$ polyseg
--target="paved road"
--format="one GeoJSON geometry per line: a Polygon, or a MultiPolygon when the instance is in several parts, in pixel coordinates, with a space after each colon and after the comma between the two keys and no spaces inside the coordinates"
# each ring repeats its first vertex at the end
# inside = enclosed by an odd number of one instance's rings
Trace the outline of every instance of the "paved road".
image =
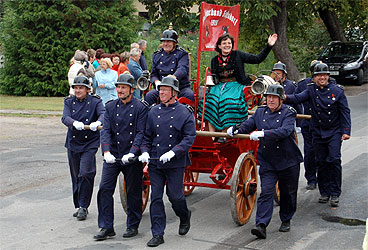
{"type": "MultiPolygon", "coordinates": [[[[102,157],[98,151],[98,172],[96,178],[94,195],[88,220],[80,222],[71,216],[74,211],[72,203],[71,186],[64,143],[66,128],[60,123],[60,117],[31,118],[0,116],[1,129],[0,134],[0,221],[1,225],[0,236],[0,249],[87,249],[91,250],[104,249],[146,249],[146,243],[151,237],[148,209],[144,214],[137,238],[127,240],[122,238],[126,217],[122,209],[117,191],[115,198],[115,229],[118,235],[113,239],[97,243],[91,239],[97,231],[97,215],[96,196],[101,173],[102,157]]],[[[249,223],[241,227],[235,225],[231,217],[229,201],[229,191],[204,188],[198,188],[186,199],[192,212],[192,227],[187,236],[182,237],[177,234],[179,221],[166,200],[167,224],[165,243],[158,248],[163,249],[201,249],[205,250],[236,249],[354,249],[360,249],[366,229],[364,225],[353,226],[348,224],[367,220],[368,214],[368,137],[367,133],[368,115],[368,92],[358,95],[354,87],[346,89],[352,113],[353,131],[351,140],[343,142],[343,191],[339,208],[333,209],[327,205],[317,203],[318,191],[309,191],[305,189],[304,171],[301,171],[300,186],[298,194],[298,209],[292,222],[292,231],[288,233],[277,232],[280,222],[278,215],[278,207],[275,206],[274,215],[268,229],[268,236],[266,240],[258,240],[249,233],[254,224],[254,212],[249,223]],[[357,221],[335,218],[357,219],[357,221]]],[[[208,175],[200,174],[200,181],[208,181],[208,175]]],[[[299,135],[300,146],[302,146],[302,139],[299,135]]]]}

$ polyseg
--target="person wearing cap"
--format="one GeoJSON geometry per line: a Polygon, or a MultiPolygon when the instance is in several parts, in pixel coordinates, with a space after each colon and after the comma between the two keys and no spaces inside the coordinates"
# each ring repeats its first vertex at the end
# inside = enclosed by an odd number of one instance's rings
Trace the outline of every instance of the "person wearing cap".
{"type": "Polygon", "coordinates": [[[115,84],[119,98],[111,101],[106,104],[106,110],[104,118],[104,125],[101,134],[101,148],[104,156],[104,160],[101,179],[97,197],[98,211],[98,225],[101,231],[93,237],[96,240],[104,240],[111,236],[115,236],[114,225],[114,207],[113,196],[115,189],[118,176],[122,171],[126,182],[127,198],[127,210],[126,231],[123,235],[124,238],[135,237],[138,233],[138,229],[142,216],[142,189],[143,167],[142,163],[136,160],[131,161],[136,156],[140,155],[140,148],[144,133],[148,109],[148,105],[143,101],[133,98],[133,93],[136,86],[133,76],[129,74],[121,74],[115,84]]]}
{"type": "Polygon", "coordinates": [[[68,77],[69,87],[70,85],[69,93],[70,95],[74,95],[74,90],[72,86],[74,82],[75,77],[79,75],[87,75],[87,72],[85,66],[85,62],[86,62],[88,58],[86,53],[85,52],[80,50],[76,50],[74,55],[71,61],[71,65],[68,72],[68,77]]]}
{"type": "Polygon", "coordinates": [[[342,173],[341,158],[341,151],[342,141],[350,139],[351,129],[351,122],[350,111],[343,87],[337,84],[329,82],[329,73],[327,64],[320,63],[314,66],[313,75],[313,82],[309,83],[304,91],[298,94],[286,95],[286,102],[291,103],[304,103],[308,101],[311,113],[310,128],[315,155],[317,174],[317,181],[320,194],[319,203],[326,203],[330,200],[331,207],[338,207],[339,203],[339,199],[341,192],[342,173]]]}
{"type": "MultiPolygon", "coordinates": [[[[304,119],[300,119],[300,125],[303,138],[304,146],[304,160],[305,176],[307,183],[306,190],[312,190],[316,189],[317,185],[317,170],[316,166],[315,157],[314,146],[312,142],[312,134],[310,128],[310,120],[304,119]]],[[[307,87],[307,85],[313,81],[313,77],[311,76],[298,82],[297,87],[295,90],[296,94],[303,92],[307,87]]],[[[303,114],[311,115],[311,107],[308,100],[302,103],[303,109],[303,114]]],[[[310,70],[313,75],[314,67],[318,64],[323,63],[317,60],[313,60],[310,65],[310,70]]],[[[336,80],[330,77],[329,78],[329,82],[336,85],[336,80]]]]}
{"type": "Polygon", "coordinates": [[[176,215],[180,218],[179,231],[179,235],[184,235],[188,233],[190,226],[191,211],[188,209],[183,190],[183,179],[185,167],[191,164],[188,152],[194,141],[196,136],[196,132],[195,121],[192,108],[188,105],[180,104],[176,99],[177,95],[180,91],[179,86],[179,81],[173,76],[170,75],[163,78],[158,88],[161,103],[152,107],[148,114],[147,123],[144,138],[141,147],[142,155],[138,157],[140,161],[148,164],[151,184],[151,203],[150,207],[151,229],[153,238],[146,244],[150,247],[155,247],[165,242],[163,237],[166,225],[166,218],[163,197],[164,188],[166,182],[166,193],[176,215]]]}
{"type": "MultiPolygon", "coordinates": [[[[168,75],[171,75],[176,78],[179,82],[179,87],[180,93],[178,93],[178,98],[184,97],[194,102],[194,94],[191,87],[189,76],[189,58],[188,54],[182,47],[178,46],[178,34],[175,30],[169,29],[163,32],[161,40],[163,45],[159,50],[155,51],[152,57],[152,68],[150,81],[157,86],[163,78],[168,75]]],[[[158,102],[159,92],[155,89],[146,94],[145,99],[150,105],[154,104],[158,102]]]]}
{"type": "Polygon", "coordinates": [[[100,61],[100,65],[101,69],[95,73],[95,77],[93,80],[93,86],[96,90],[96,94],[101,97],[102,100],[104,105],[110,100],[114,100],[118,98],[116,89],[115,84],[118,78],[118,72],[111,69],[113,65],[110,58],[102,58],[100,61]]]}
{"type": "Polygon", "coordinates": [[[96,172],[96,160],[95,156],[99,146],[100,140],[100,134],[97,130],[98,126],[102,125],[105,109],[99,96],[89,95],[90,87],[88,78],[84,76],[76,76],[72,86],[76,94],[65,98],[63,114],[61,120],[64,125],[68,127],[65,145],[67,149],[67,153],[72,183],[74,207],[79,210],[72,215],[79,220],[86,220],[89,206],[91,200],[96,172]],[[89,125],[91,130],[85,130],[83,125],[89,125]]]}
{"type": "Polygon", "coordinates": [[[256,227],[251,230],[251,233],[262,239],[266,239],[266,228],[269,224],[271,220],[273,211],[273,197],[277,180],[280,193],[280,210],[279,215],[282,223],[279,229],[280,232],[286,232],[290,231],[290,222],[297,208],[297,195],[300,164],[303,160],[302,155],[296,143],[294,135],[294,126],[296,118],[296,113],[295,109],[287,105],[283,104],[284,96],[284,88],[280,85],[270,85],[266,91],[265,95],[267,105],[258,107],[255,113],[249,119],[242,123],[238,130],[235,125],[226,130],[229,136],[236,134],[246,134],[250,133],[250,139],[259,142],[257,157],[260,166],[259,173],[261,180],[261,194],[257,201],[256,227]]]}
{"type": "MultiPolygon", "coordinates": [[[[287,79],[287,74],[286,65],[283,63],[279,61],[279,62],[275,63],[273,67],[271,75],[274,80],[282,85],[286,94],[292,94],[294,93],[297,86],[296,82],[291,80],[287,79]]],[[[295,105],[290,105],[297,111],[298,115],[303,113],[302,106],[299,104],[293,104],[295,105]]],[[[297,133],[300,133],[301,131],[300,125],[301,121],[300,119],[297,119],[296,124],[296,129],[297,133]]]]}
{"type": "MultiPolygon", "coordinates": [[[[219,53],[211,61],[211,74],[215,76],[215,81],[217,84],[210,89],[206,99],[204,116],[209,124],[209,131],[213,132],[218,131],[226,132],[227,128],[242,122],[248,118],[248,110],[247,101],[243,90],[246,85],[251,85],[250,78],[245,74],[244,67],[244,63],[257,64],[265,60],[278,38],[277,34],[270,35],[266,47],[257,55],[247,53],[238,50],[234,50],[234,37],[229,33],[225,33],[218,38],[215,50],[219,53]]],[[[202,116],[202,103],[201,101],[198,110],[199,116],[202,116]]],[[[219,138],[217,142],[226,142],[225,138],[219,138]]]]}

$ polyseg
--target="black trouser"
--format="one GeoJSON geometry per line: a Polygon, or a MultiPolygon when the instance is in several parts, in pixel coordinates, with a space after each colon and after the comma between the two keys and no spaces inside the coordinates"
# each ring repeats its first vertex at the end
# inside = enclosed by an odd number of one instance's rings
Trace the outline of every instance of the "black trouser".
{"type": "Polygon", "coordinates": [[[267,226],[272,218],[273,208],[273,197],[275,192],[275,188],[277,181],[280,192],[280,208],[279,215],[282,222],[290,220],[293,216],[296,210],[297,204],[297,195],[300,166],[299,164],[280,171],[274,170],[263,170],[261,165],[259,172],[261,179],[261,193],[257,201],[256,226],[262,223],[267,226]]]}
{"type": "Polygon", "coordinates": [[[126,183],[127,197],[127,217],[126,228],[137,229],[141,220],[142,214],[142,188],[143,168],[142,163],[138,162],[124,165],[120,162],[118,162],[111,164],[104,162],[103,167],[100,185],[97,198],[99,215],[98,216],[98,224],[100,228],[113,229],[114,217],[114,209],[113,196],[115,189],[118,176],[122,171],[126,183]]]}
{"type": "Polygon", "coordinates": [[[72,180],[73,198],[75,208],[83,207],[84,209],[89,207],[93,191],[94,180],[96,173],[96,160],[95,155],[98,149],[89,149],[82,152],[74,152],[68,149],[67,151],[70,170],[71,178],[72,180]]]}

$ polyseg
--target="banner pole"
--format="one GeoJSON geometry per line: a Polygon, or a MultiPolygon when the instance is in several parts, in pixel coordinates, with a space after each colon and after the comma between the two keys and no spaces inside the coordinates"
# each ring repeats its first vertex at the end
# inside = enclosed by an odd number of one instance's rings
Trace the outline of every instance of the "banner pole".
{"type": "MultiPolygon", "coordinates": [[[[203,27],[202,26],[202,19],[200,20],[199,41],[198,51],[197,70],[197,76],[194,88],[195,88],[195,118],[197,115],[197,110],[199,103],[199,83],[200,71],[201,53],[201,48],[202,44],[201,33],[203,27]]],[[[204,2],[201,2],[201,13],[200,18],[202,18],[203,10],[203,8],[204,2]]]]}

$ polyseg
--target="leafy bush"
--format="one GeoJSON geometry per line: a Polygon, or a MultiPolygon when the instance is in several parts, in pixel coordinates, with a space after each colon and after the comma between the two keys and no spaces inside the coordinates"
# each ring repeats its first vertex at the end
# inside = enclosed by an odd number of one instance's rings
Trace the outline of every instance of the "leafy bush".
{"type": "Polygon", "coordinates": [[[0,89],[1,93],[16,95],[47,96],[58,96],[67,95],[69,86],[67,79],[68,65],[76,49],[86,50],[90,48],[102,48],[107,52],[121,51],[130,49],[130,43],[136,40],[136,29],[140,27],[138,20],[133,14],[132,0],[117,0],[113,1],[103,0],[98,1],[92,0],[22,0],[10,1],[4,3],[4,15],[0,25],[0,39],[5,60],[4,68],[0,72],[0,89]]]}

